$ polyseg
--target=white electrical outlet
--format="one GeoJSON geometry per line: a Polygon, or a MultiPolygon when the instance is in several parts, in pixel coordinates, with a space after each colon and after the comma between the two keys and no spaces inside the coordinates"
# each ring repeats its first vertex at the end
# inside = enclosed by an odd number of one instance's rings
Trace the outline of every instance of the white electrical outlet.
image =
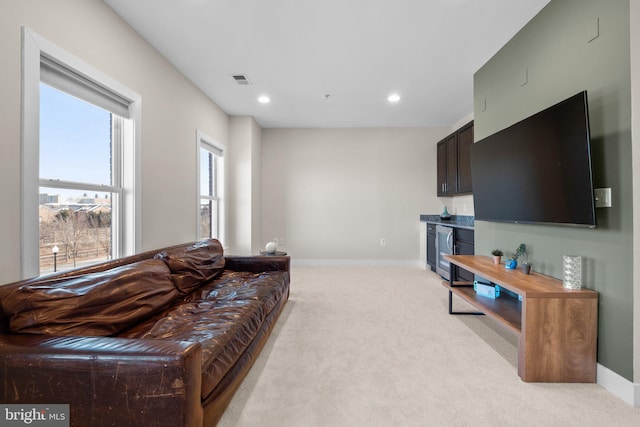
{"type": "Polygon", "coordinates": [[[597,208],[612,207],[611,200],[611,188],[599,188],[594,190],[595,196],[595,207],[597,208]]]}
{"type": "Polygon", "coordinates": [[[386,244],[386,239],[384,238],[380,238],[380,246],[385,246],[386,244]]]}

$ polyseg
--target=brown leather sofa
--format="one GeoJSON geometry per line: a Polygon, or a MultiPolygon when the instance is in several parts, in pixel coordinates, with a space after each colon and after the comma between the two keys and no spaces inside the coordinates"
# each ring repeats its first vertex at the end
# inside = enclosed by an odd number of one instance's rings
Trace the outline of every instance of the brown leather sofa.
{"type": "Polygon", "coordinates": [[[7,404],[70,404],[71,426],[212,426],[216,424],[264,345],[288,298],[290,281],[288,256],[225,257],[218,240],[208,240],[151,251],[96,265],[0,286],[0,402],[7,404]]]}

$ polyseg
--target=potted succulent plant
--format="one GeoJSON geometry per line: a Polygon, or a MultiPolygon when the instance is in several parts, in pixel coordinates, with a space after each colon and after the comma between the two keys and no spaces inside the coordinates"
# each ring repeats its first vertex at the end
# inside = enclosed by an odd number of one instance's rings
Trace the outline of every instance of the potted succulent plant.
{"type": "Polygon", "coordinates": [[[517,266],[517,259],[522,256],[526,253],[526,245],[523,243],[521,243],[516,250],[510,259],[505,260],[505,268],[510,269],[515,269],[517,266]]]}
{"type": "Polygon", "coordinates": [[[501,257],[505,254],[499,249],[493,249],[491,253],[493,257],[493,260],[494,264],[500,264],[501,261],[501,257]]]}

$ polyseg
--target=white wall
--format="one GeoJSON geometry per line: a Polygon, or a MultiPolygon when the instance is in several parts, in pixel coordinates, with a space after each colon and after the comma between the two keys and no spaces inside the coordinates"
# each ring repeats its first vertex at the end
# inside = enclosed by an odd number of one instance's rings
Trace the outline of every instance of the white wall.
{"type": "Polygon", "coordinates": [[[3,1],[0,7],[0,55],[4,61],[0,83],[0,179],[3,184],[0,188],[0,284],[20,278],[20,186],[21,144],[20,133],[21,111],[21,27],[26,26],[43,37],[142,96],[142,205],[141,210],[142,236],[141,249],[145,250],[196,239],[196,128],[226,145],[228,138],[228,116],[193,85],[100,0],[21,0],[17,1],[3,1]]]}
{"type": "Polygon", "coordinates": [[[444,204],[436,198],[436,143],[450,132],[450,128],[368,128],[364,129],[264,129],[262,138],[263,158],[263,240],[285,239],[279,248],[287,251],[296,262],[327,260],[383,260],[387,262],[418,263],[420,254],[420,214],[441,212],[444,204]],[[380,246],[380,238],[386,239],[386,246],[380,246]]]}
{"type": "Polygon", "coordinates": [[[229,159],[229,190],[228,195],[230,220],[228,224],[229,246],[227,253],[242,255],[257,254],[262,246],[261,239],[262,212],[261,191],[261,176],[262,166],[261,147],[262,130],[255,120],[249,116],[234,116],[230,118],[229,136],[231,145],[229,159]]]}
{"type": "Polygon", "coordinates": [[[264,246],[262,239],[262,148],[262,129],[256,121],[252,118],[251,122],[252,136],[252,171],[251,175],[252,191],[252,207],[251,228],[252,232],[251,239],[251,252],[256,255],[264,246]]]}

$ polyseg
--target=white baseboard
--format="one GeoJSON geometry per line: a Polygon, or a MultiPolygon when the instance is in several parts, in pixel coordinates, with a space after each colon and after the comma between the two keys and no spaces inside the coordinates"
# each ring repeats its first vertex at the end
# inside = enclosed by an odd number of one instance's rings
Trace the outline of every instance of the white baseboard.
{"type": "Polygon", "coordinates": [[[294,266],[326,266],[330,267],[335,266],[389,266],[418,267],[422,266],[419,260],[384,259],[302,259],[291,257],[291,264],[294,266]]]}
{"type": "Polygon", "coordinates": [[[611,370],[600,364],[597,364],[597,384],[604,388],[627,403],[637,408],[640,408],[640,384],[635,384],[611,370]]]}

